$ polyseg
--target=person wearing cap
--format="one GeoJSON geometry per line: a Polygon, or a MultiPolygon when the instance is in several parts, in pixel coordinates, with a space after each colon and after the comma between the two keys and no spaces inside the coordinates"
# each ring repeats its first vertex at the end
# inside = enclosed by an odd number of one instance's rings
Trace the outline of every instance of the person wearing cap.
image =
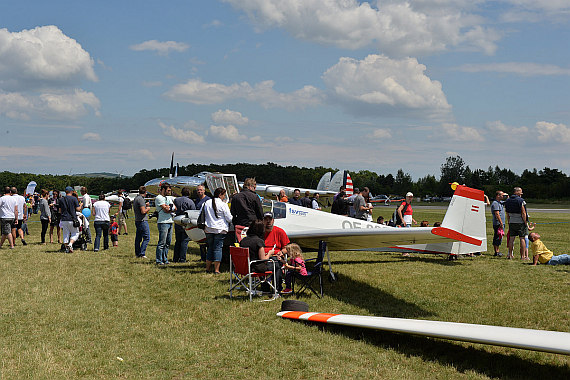
{"type": "Polygon", "coordinates": [[[399,216],[402,221],[402,227],[410,227],[414,224],[419,224],[413,217],[413,210],[411,204],[413,197],[413,193],[409,192],[406,195],[405,199],[400,205],[397,210],[399,216]]]}
{"type": "Polygon", "coordinates": [[[69,186],[65,188],[65,196],[60,199],[59,204],[61,212],[60,226],[62,229],[63,244],[65,245],[65,250],[68,254],[73,252],[73,244],[79,237],[79,229],[73,225],[76,218],[76,211],[82,211],[77,197],[72,196],[73,188],[69,186]]]}
{"type": "Polygon", "coordinates": [[[269,211],[264,214],[263,219],[265,231],[264,230],[265,250],[267,252],[275,247],[275,254],[279,254],[281,251],[281,249],[290,243],[289,239],[285,231],[279,227],[274,226],[274,216],[272,212],[269,211]]]}
{"type": "Polygon", "coordinates": [[[494,233],[493,240],[494,256],[501,257],[500,248],[504,234],[505,220],[504,199],[507,194],[506,194],[499,189],[496,193],[495,200],[491,204],[491,210],[493,221],[493,225],[494,233]]]}
{"type": "Polygon", "coordinates": [[[276,278],[277,290],[282,291],[282,272],[281,268],[284,261],[284,254],[282,251],[290,242],[288,237],[284,230],[274,225],[274,216],[272,212],[266,212],[263,217],[264,231],[264,240],[265,246],[264,248],[266,255],[270,255],[269,259],[275,261],[276,270],[275,274],[276,278]]]}

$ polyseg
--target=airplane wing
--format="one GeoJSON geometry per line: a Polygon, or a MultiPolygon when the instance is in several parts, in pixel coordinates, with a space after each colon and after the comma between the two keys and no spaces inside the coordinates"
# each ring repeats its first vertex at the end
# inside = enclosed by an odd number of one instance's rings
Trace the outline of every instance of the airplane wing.
{"type": "Polygon", "coordinates": [[[449,242],[450,240],[459,241],[479,246],[482,245],[482,241],[478,239],[471,237],[445,227],[421,227],[417,228],[385,228],[381,229],[377,228],[359,229],[315,229],[300,231],[294,231],[288,232],[289,239],[303,247],[318,247],[320,239],[326,241],[330,250],[372,250],[396,246],[414,244],[425,244],[449,242]]]}

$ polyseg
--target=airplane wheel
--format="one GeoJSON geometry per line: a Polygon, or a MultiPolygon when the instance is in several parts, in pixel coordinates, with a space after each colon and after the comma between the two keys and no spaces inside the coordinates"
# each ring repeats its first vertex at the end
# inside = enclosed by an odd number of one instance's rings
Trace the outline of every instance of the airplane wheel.
{"type": "Polygon", "coordinates": [[[281,311],[295,311],[308,312],[309,308],[308,304],[302,301],[294,300],[285,300],[284,302],[283,300],[281,307],[281,311]]]}

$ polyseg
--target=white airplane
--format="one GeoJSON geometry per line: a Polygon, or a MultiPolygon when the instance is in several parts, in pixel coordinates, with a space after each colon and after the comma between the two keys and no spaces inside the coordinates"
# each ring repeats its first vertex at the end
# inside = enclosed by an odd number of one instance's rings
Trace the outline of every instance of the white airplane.
{"type": "MultiPolygon", "coordinates": [[[[165,182],[172,186],[173,196],[180,196],[182,188],[188,187],[193,191],[197,186],[205,184],[206,190],[211,193],[218,187],[224,187],[230,195],[238,192],[244,183],[238,183],[235,175],[218,173],[201,172],[193,176],[178,176],[178,166],[173,166],[173,159],[174,155],[172,155],[169,177],[157,178],[151,180],[145,183],[148,192],[157,195],[160,187],[165,182]]],[[[310,189],[286,186],[262,184],[257,184],[255,192],[260,196],[267,199],[275,199],[283,189],[287,197],[293,197],[294,189],[299,189],[302,195],[307,191],[313,194],[318,192],[323,201],[330,199],[338,192],[341,186],[345,186],[352,196],[352,181],[349,174],[346,170],[340,170],[333,177],[330,172],[325,173],[320,180],[316,189],[310,189]]]]}
{"type": "MultiPolygon", "coordinates": [[[[459,255],[486,251],[486,223],[483,191],[462,186],[458,186],[448,208],[441,227],[427,227],[397,228],[297,206],[287,203],[271,201],[265,204],[274,213],[274,225],[283,228],[292,242],[296,242],[305,250],[316,250],[320,241],[326,241],[327,249],[338,250],[395,251],[429,253],[439,253],[459,255]]],[[[184,226],[189,237],[194,241],[200,242],[205,240],[204,231],[196,227],[200,211],[190,210],[174,219],[175,223],[184,226]]]]}

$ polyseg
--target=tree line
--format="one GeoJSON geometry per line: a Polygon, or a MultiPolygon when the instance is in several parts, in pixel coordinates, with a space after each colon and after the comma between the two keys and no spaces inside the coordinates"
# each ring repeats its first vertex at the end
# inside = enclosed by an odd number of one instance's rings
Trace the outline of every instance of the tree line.
{"type": "MultiPolygon", "coordinates": [[[[411,176],[402,169],[398,170],[396,174],[379,174],[366,170],[350,173],[355,187],[368,187],[373,194],[402,195],[411,190],[415,196],[423,197],[428,195],[449,196],[453,193],[449,183],[456,182],[485,191],[491,198],[496,190],[502,190],[510,194],[515,186],[523,187],[525,199],[570,199],[570,177],[557,169],[545,168],[541,170],[533,169],[526,169],[519,175],[510,170],[498,166],[481,169],[471,169],[460,156],[449,156],[441,166],[439,178],[429,174],[414,181],[411,176]]],[[[16,186],[22,193],[30,181],[36,181],[37,189],[62,190],[67,186],[86,186],[90,194],[98,194],[120,189],[130,190],[135,189],[152,179],[160,177],[168,177],[170,168],[143,169],[131,177],[120,177],[112,178],[59,175],[48,175],[25,173],[13,173],[5,171],[0,173],[0,185],[5,186],[16,186]]],[[[178,175],[192,176],[202,171],[234,173],[241,182],[247,177],[255,177],[258,183],[263,183],[296,187],[315,188],[323,174],[330,171],[334,174],[339,169],[322,167],[311,168],[292,166],[283,166],[269,162],[265,164],[238,163],[234,164],[191,164],[179,167],[178,175]]]]}

